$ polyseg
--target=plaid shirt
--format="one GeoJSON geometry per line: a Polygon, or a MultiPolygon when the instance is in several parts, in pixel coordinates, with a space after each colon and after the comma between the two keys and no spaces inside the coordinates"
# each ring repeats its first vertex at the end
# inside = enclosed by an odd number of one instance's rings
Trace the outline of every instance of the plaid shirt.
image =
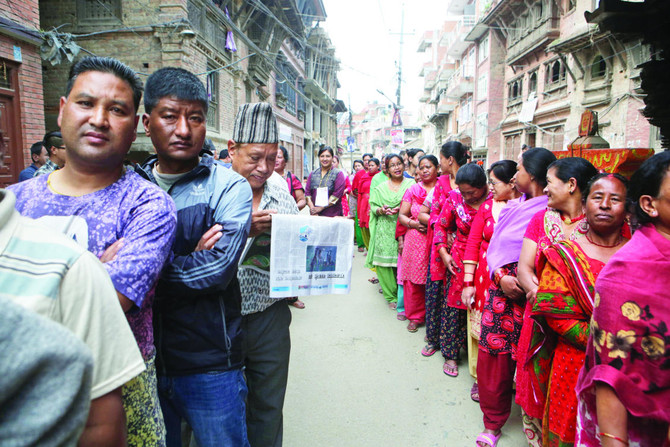
{"type": "Polygon", "coordinates": [[[60,169],[60,167],[49,159],[47,159],[45,165],[44,165],[37,170],[33,176],[33,177],[37,177],[41,175],[49,174],[59,169],[60,169]]]}

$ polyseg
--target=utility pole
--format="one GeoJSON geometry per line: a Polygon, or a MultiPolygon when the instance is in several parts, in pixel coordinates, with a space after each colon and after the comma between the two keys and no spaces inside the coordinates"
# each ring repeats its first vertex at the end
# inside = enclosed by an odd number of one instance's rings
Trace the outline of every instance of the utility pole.
{"type": "Polygon", "coordinates": [[[397,64],[398,68],[397,77],[397,81],[398,83],[396,93],[396,102],[395,104],[399,110],[401,107],[401,96],[402,74],[402,52],[404,41],[404,35],[412,35],[415,33],[404,33],[404,4],[403,2],[401,10],[401,26],[400,33],[389,33],[392,35],[399,35],[399,56],[397,64]]]}

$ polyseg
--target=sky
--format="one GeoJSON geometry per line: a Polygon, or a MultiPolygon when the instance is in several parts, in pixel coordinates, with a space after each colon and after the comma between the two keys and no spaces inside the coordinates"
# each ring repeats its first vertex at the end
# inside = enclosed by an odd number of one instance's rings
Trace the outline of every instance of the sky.
{"type": "Polygon", "coordinates": [[[348,105],[350,100],[354,113],[358,112],[369,102],[390,103],[387,99],[376,91],[380,89],[395,102],[397,85],[397,61],[400,55],[400,36],[402,13],[404,9],[404,41],[402,49],[402,74],[401,105],[416,116],[419,104],[418,99],[423,94],[423,80],[418,74],[428,55],[424,53],[417,53],[418,44],[424,31],[439,28],[447,16],[447,2],[443,0],[323,0],[327,16],[327,20],[320,25],[327,30],[341,64],[338,76],[341,86],[337,97],[348,105]]]}

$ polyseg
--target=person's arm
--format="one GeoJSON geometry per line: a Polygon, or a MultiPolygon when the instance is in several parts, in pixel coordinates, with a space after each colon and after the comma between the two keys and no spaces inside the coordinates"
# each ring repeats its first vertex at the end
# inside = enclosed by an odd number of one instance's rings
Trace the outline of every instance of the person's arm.
{"type": "Polygon", "coordinates": [[[403,226],[407,228],[412,228],[410,225],[411,207],[411,203],[403,199],[400,209],[398,218],[398,222],[403,226]]]}
{"type": "Polygon", "coordinates": [[[87,421],[78,443],[78,447],[121,447],[126,445],[126,419],[122,401],[122,396],[121,387],[116,389],[100,397],[92,400],[87,421]]]}
{"type": "Polygon", "coordinates": [[[537,250],[537,243],[531,239],[524,237],[518,266],[518,282],[525,292],[528,299],[534,301],[537,292],[538,284],[538,279],[535,270],[535,261],[537,250]]]}
{"type": "Polygon", "coordinates": [[[624,447],[628,439],[628,412],[620,400],[612,387],[602,382],[596,382],[596,410],[598,422],[599,434],[602,447],[624,447]],[[618,441],[612,437],[616,437],[626,442],[618,441]],[[602,433],[605,433],[611,436],[602,435],[602,433]]]}
{"type": "Polygon", "coordinates": [[[85,429],[80,441],[80,445],[101,446],[125,445],[126,427],[124,409],[121,402],[121,386],[145,370],[145,365],[136,341],[115,295],[114,287],[102,264],[90,253],[86,252],[81,255],[68,271],[61,284],[59,306],[54,310],[54,318],[71,331],[88,346],[93,354],[94,364],[91,392],[91,407],[85,429]]]}
{"type": "MultiPolygon", "coordinates": [[[[473,220],[465,249],[463,261],[464,265],[464,284],[470,282],[474,282],[474,278],[479,258],[479,254],[481,247],[486,220],[486,210],[485,206],[481,206],[478,211],[473,220]]],[[[475,296],[476,290],[475,286],[464,286],[461,297],[463,303],[468,307],[475,296]]]]}
{"type": "Polygon", "coordinates": [[[183,298],[194,298],[201,294],[208,294],[214,289],[226,288],[236,271],[236,266],[246,243],[250,228],[252,209],[252,195],[250,185],[244,179],[235,179],[214,197],[211,202],[215,204],[213,219],[222,226],[221,237],[211,249],[207,250],[193,251],[187,254],[177,254],[171,263],[166,266],[161,277],[160,289],[161,295],[176,296],[183,298]]]}
{"type": "Polygon", "coordinates": [[[300,188],[295,188],[294,191],[296,204],[299,210],[301,210],[305,207],[307,203],[305,193],[301,186],[300,188]]]}
{"type": "Polygon", "coordinates": [[[136,202],[129,215],[122,230],[121,238],[99,255],[112,280],[122,309],[127,312],[135,307],[142,307],[145,298],[155,283],[165,263],[170,255],[176,231],[176,208],[171,198],[160,189],[147,189],[139,196],[135,198],[136,202]],[[116,253],[110,261],[105,259],[114,245],[117,245],[116,253]]]}
{"type": "Polygon", "coordinates": [[[421,223],[427,226],[429,225],[430,221],[430,206],[429,206],[424,203],[421,207],[418,215],[417,218],[421,223]]]}
{"type": "Polygon", "coordinates": [[[346,178],[343,172],[341,170],[337,175],[334,184],[332,193],[329,198],[329,202],[328,206],[335,205],[341,199],[344,194],[346,186],[346,178]]]}

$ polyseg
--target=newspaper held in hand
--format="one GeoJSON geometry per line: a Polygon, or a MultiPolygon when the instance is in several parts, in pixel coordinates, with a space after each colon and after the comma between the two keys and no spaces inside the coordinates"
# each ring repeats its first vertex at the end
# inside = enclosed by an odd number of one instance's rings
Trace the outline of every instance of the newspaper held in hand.
{"type": "Polygon", "coordinates": [[[273,215],[272,222],[270,264],[270,297],[274,298],[328,294],[346,294],[350,292],[354,231],[352,219],[297,215],[273,215]]]}

